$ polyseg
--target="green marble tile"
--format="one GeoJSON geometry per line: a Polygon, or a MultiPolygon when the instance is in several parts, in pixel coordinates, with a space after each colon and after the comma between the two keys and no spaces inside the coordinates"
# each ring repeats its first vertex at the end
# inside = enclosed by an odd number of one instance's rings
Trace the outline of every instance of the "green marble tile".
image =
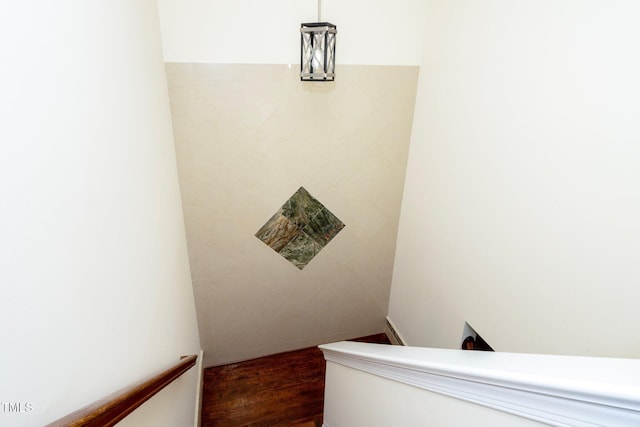
{"type": "Polygon", "coordinates": [[[309,194],[304,188],[300,187],[282,207],[258,231],[255,236],[292,263],[301,270],[307,265],[322,248],[326,246],[345,225],[323,205],[309,194]]]}
{"type": "Polygon", "coordinates": [[[297,237],[292,240],[280,253],[284,258],[288,260],[301,270],[312,260],[321,248],[311,237],[304,233],[300,233],[297,237]]]}
{"type": "Polygon", "coordinates": [[[344,224],[334,215],[327,209],[323,207],[306,225],[303,230],[319,244],[323,247],[344,227],[344,224]]]}
{"type": "Polygon", "coordinates": [[[259,239],[277,252],[280,252],[287,244],[301,233],[301,230],[287,218],[282,215],[278,212],[266,223],[263,226],[255,235],[259,239]]]}
{"type": "Polygon", "coordinates": [[[314,198],[301,186],[281,208],[281,213],[288,218],[295,224],[302,228],[321,210],[325,207],[314,198]]]}

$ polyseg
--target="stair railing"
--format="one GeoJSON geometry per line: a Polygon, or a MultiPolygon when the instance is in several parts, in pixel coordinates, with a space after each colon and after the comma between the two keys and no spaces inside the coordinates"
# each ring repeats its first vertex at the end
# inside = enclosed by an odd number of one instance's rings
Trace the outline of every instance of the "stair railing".
{"type": "Polygon", "coordinates": [[[196,364],[197,355],[182,356],[180,361],[159,373],[143,379],[67,415],[47,425],[46,427],[107,427],[112,426],[123,419],[141,405],[196,364]]]}

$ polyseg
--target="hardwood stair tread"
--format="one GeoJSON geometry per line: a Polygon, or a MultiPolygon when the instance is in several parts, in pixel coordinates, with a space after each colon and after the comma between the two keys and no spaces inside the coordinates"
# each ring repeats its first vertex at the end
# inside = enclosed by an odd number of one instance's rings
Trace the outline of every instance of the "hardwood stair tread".
{"type": "MultiPolygon", "coordinates": [[[[309,427],[321,427],[323,419],[325,362],[322,352],[316,346],[242,362],[205,369],[201,423],[202,427],[266,426],[309,427]]],[[[355,340],[359,341],[391,344],[383,333],[355,340]]]]}

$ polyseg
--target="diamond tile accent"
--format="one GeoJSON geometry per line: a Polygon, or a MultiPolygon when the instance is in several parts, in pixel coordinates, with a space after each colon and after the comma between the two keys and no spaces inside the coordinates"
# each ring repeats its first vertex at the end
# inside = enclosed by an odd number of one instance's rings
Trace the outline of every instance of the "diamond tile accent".
{"type": "Polygon", "coordinates": [[[258,231],[255,236],[277,252],[301,270],[314,258],[316,254],[331,241],[345,225],[321,203],[310,195],[304,188],[300,187],[285,203],[258,231]]]}

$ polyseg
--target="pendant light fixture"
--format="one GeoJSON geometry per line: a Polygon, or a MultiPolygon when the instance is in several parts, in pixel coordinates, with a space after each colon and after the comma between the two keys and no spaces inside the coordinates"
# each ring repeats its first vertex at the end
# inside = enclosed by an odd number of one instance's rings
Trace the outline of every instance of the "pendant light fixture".
{"type": "Polygon", "coordinates": [[[300,77],[302,81],[334,81],[335,75],[335,58],[336,36],[337,30],[335,25],[327,22],[321,22],[321,0],[318,0],[318,22],[310,23],[302,23],[300,28],[301,36],[301,64],[300,77]]]}

